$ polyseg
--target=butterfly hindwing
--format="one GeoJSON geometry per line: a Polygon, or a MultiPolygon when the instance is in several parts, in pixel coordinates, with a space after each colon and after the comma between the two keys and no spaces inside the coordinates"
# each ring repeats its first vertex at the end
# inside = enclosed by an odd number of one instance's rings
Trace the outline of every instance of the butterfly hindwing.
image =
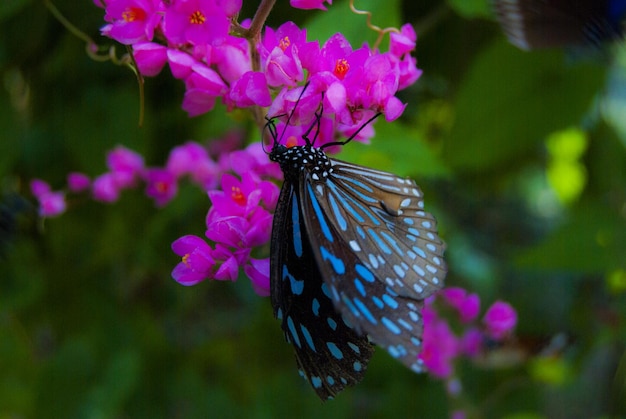
{"type": "Polygon", "coordinates": [[[271,249],[271,298],[275,316],[281,320],[282,328],[286,338],[293,346],[301,373],[311,384],[319,396],[324,400],[330,398],[347,386],[354,385],[362,379],[373,351],[373,347],[366,336],[357,333],[343,321],[341,314],[335,310],[330,294],[317,265],[309,240],[309,233],[305,226],[298,189],[286,178],[276,209],[272,232],[271,249]]]}

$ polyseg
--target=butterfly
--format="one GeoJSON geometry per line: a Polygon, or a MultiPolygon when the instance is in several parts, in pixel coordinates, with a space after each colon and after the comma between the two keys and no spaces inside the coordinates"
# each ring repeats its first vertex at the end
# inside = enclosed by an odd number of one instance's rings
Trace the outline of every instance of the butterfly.
{"type": "Polygon", "coordinates": [[[274,314],[281,321],[285,339],[293,345],[300,373],[311,385],[322,400],[332,398],[346,387],[358,383],[363,377],[374,349],[373,343],[385,348],[391,355],[416,372],[423,369],[420,353],[423,324],[421,313],[424,299],[442,287],[447,268],[443,256],[445,245],[438,236],[434,217],[425,211],[422,192],[412,179],[330,158],[325,154],[324,148],[348,143],[353,138],[314,147],[322,114],[318,111],[314,122],[303,137],[307,145],[288,147],[280,143],[273,118],[266,124],[274,140],[269,159],[279,163],[285,177],[273,221],[270,251],[270,292],[274,314]],[[317,123],[314,140],[308,138],[317,123]]]}
{"type": "Polygon", "coordinates": [[[626,14],[626,0],[494,0],[494,8],[498,19],[510,42],[520,48],[526,50],[549,47],[576,46],[583,46],[588,45],[599,46],[605,41],[619,38],[623,35],[622,20],[626,14]]]}

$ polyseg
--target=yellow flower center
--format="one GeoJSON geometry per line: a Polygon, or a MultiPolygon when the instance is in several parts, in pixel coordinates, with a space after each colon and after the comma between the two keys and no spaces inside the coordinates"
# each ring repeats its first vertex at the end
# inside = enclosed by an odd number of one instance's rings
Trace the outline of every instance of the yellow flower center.
{"type": "Polygon", "coordinates": [[[189,20],[191,24],[197,24],[199,25],[204,23],[206,19],[202,12],[198,10],[191,14],[189,20]]]}
{"type": "Polygon", "coordinates": [[[340,59],[338,59],[335,64],[335,68],[334,68],[333,72],[338,78],[342,80],[344,78],[350,67],[348,61],[344,58],[340,59]]]}
{"type": "Polygon", "coordinates": [[[291,43],[289,37],[286,36],[280,40],[279,43],[279,48],[283,51],[284,51],[289,47],[291,43]]]}
{"type": "Polygon", "coordinates": [[[122,17],[125,22],[129,22],[140,21],[145,20],[146,16],[146,14],[144,10],[140,8],[136,7],[127,7],[122,14],[122,17]]]}
{"type": "Polygon", "coordinates": [[[231,198],[237,203],[241,205],[244,205],[246,200],[245,197],[241,191],[242,190],[238,187],[234,186],[231,189],[231,198]]]}

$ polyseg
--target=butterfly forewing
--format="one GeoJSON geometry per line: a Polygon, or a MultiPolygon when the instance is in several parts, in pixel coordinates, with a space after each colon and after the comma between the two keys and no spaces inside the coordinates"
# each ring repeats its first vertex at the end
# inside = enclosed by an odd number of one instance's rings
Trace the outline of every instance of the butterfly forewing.
{"type": "Polygon", "coordinates": [[[447,271],[443,255],[446,246],[438,236],[434,217],[425,211],[422,192],[413,180],[334,159],[330,159],[333,171],[324,182],[314,182],[314,191],[322,209],[340,237],[365,267],[397,294],[415,299],[424,299],[441,288],[447,271]]]}
{"type": "Polygon", "coordinates": [[[354,385],[362,379],[373,350],[367,336],[357,333],[344,322],[340,312],[335,311],[328,287],[323,280],[310,245],[309,234],[304,222],[299,191],[290,180],[286,178],[275,212],[271,244],[271,297],[274,314],[282,321],[282,328],[286,338],[294,347],[298,364],[302,375],[309,381],[319,396],[324,400],[330,398],[347,386],[354,385]]]}

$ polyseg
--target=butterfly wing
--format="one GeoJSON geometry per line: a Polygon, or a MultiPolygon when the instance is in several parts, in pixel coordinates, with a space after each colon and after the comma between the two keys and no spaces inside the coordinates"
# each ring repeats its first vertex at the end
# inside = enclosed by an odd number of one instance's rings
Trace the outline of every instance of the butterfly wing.
{"type": "Polygon", "coordinates": [[[622,32],[620,21],[624,12],[624,2],[620,0],[580,0],[576,1],[566,0],[495,0],[494,6],[497,17],[511,43],[525,50],[537,48],[592,44],[599,45],[602,41],[619,37],[622,32]]]}
{"type": "Polygon", "coordinates": [[[326,182],[317,184],[312,188],[321,211],[328,215],[328,222],[364,266],[395,293],[401,296],[419,300],[426,298],[441,288],[447,271],[443,255],[446,246],[437,234],[437,223],[432,215],[424,211],[423,193],[413,180],[369,168],[331,159],[333,171],[326,182]]]}
{"type": "Polygon", "coordinates": [[[373,353],[373,348],[367,337],[359,334],[345,323],[340,313],[335,310],[327,286],[323,281],[309,241],[309,233],[304,223],[299,190],[287,178],[283,185],[274,217],[271,244],[270,275],[271,287],[271,300],[275,316],[281,320],[286,340],[293,345],[301,374],[309,381],[321,399],[325,400],[332,397],[346,387],[358,383],[363,377],[368,363],[373,353]]]}
{"type": "Polygon", "coordinates": [[[335,306],[356,330],[369,335],[372,340],[413,370],[418,371],[422,368],[418,356],[421,349],[423,322],[421,315],[422,300],[442,287],[447,270],[443,257],[445,246],[437,234],[435,218],[425,212],[421,191],[414,181],[384,172],[332,159],[332,174],[322,182],[316,182],[311,178],[301,186],[306,224],[315,222],[321,226],[311,238],[318,265],[327,280],[335,306]]]}

